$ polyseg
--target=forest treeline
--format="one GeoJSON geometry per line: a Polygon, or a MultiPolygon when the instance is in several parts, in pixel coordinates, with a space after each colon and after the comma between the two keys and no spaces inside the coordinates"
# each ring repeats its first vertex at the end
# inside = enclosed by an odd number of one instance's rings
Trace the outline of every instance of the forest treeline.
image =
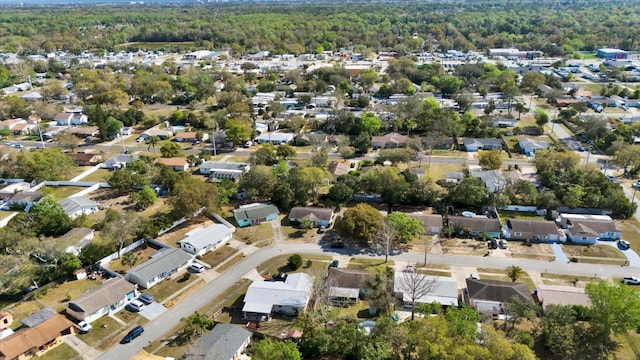
{"type": "Polygon", "coordinates": [[[175,7],[145,6],[21,8],[6,8],[0,12],[0,47],[2,51],[32,54],[63,50],[78,54],[86,50],[116,51],[119,45],[132,42],[193,42],[192,48],[231,49],[236,56],[261,50],[269,50],[275,54],[288,53],[299,54],[353,47],[357,51],[396,51],[401,54],[436,47],[440,49],[477,50],[498,47],[517,47],[523,50],[542,50],[550,56],[571,55],[578,51],[592,51],[600,47],[616,47],[628,50],[638,50],[640,2],[582,1],[558,1],[459,2],[436,3],[318,4],[291,5],[241,4],[175,7]]]}

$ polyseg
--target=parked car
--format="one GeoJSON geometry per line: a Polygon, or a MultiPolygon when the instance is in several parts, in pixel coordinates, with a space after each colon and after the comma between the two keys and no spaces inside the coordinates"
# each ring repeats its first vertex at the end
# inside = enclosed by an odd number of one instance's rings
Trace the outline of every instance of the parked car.
{"type": "Polygon", "coordinates": [[[337,260],[333,260],[331,264],[330,263],[330,267],[336,267],[336,269],[339,265],[339,261],[337,260]]]}
{"type": "Polygon", "coordinates": [[[154,299],[152,295],[148,294],[145,293],[145,294],[140,295],[139,298],[140,301],[147,305],[153,303],[154,301],[154,299]]]}
{"type": "Polygon", "coordinates": [[[132,330],[128,332],[125,336],[120,342],[122,344],[130,343],[133,340],[143,334],[144,330],[145,329],[141,326],[137,326],[132,329],[132,330]]]}
{"type": "Polygon", "coordinates": [[[498,243],[496,239],[490,239],[492,240],[488,241],[488,248],[491,249],[497,249],[498,247],[498,243]]]}
{"type": "Polygon", "coordinates": [[[82,321],[78,323],[77,326],[82,333],[87,333],[91,331],[92,330],[92,326],[88,323],[86,321],[82,321]]]}
{"type": "Polygon", "coordinates": [[[632,188],[636,189],[640,189],[640,182],[636,182],[636,183],[632,185],[632,188]]]}
{"type": "Polygon", "coordinates": [[[189,266],[188,270],[195,273],[201,273],[205,271],[205,267],[202,265],[198,263],[193,263],[189,266]]]}
{"type": "Polygon", "coordinates": [[[318,232],[319,233],[321,234],[326,232],[327,229],[326,226],[323,225],[319,227],[318,232]]]}
{"type": "Polygon", "coordinates": [[[640,285],[640,279],[636,278],[638,277],[630,276],[632,277],[623,277],[622,280],[625,284],[630,285],[640,285]]]}
{"type": "Polygon", "coordinates": [[[618,243],[618,247],[623,250],[625,250],[629,249],[631,245],[628,241],[624,240],[620,240],[618,243]]]}
{"type": "Polygon", "coordinates": [[[134,312],[140,312],[146,306],[141,301],[137,300],[133,300],[133,301],[128,304],[127,304],[126,308],[131,311],[134,312]]]}
{"type": "Polygon", "coordinates": [[[505,239],[501,239],[499,242],[499,244],[500,248],[505,249],[507,249],[508,245],[508,243],[505,239]]]}

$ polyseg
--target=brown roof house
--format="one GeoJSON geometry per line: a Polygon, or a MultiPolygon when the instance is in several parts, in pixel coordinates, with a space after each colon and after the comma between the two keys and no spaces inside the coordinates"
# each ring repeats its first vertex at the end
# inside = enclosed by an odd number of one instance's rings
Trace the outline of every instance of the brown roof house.
{"type": "Polygon", "coordinates": [[[29,359],[35,356],[39,356],[51,349],[62,343],[62,336],[68,334],[72,334],[75,328],[73,324],[63,316],[50,309],[45,309],[22,320],[23,326],[13,334],[0,340],[0,360],[29,359]]]}
{"type": "Polygon", "coordinates": [[[500,281],[496,280],[486,280],[467,278],[466,281],[467,288],[465,294],[465,300],[481,314],[492,315],[499,318],[505,314],[505,304],[512,302],[515,299],[525,302],[534,303],[534,300],[526,284],[500,281]]]}
{"type": "Polygon", "coordinates": [[[373,149],[386,148],[394,148],[405,147],[409,138],[406,136],[396,133],[391,133],[381,136],[373,136],[372,139],[373,149]]]}
{"type": "Polygon", "coordinates": [[[366,270],[331,267],[330,266],[328,275],[325,281],[325,285],[329,287],[329,299],[333,304],[344,305],[356,303],[364,296],[370,287],[370,283],[373,279],[373,275],[366,270]]]}
{"type": "Polygon", "coordinates": [[[172,158],[156,158],[154,163],[158,164],[162,164],[172,168],[175,171],[187,171],[189,167],[189,163],[187,157],[174,157],[172,158]]]}
{"type": "Polygon", "coordinates": [[[327,166],[329,172],[336,178],[340,176],[344,175],[348,173],[352,170],[348,164],[334,161],[330,163],[329,162],[328,168],[327,166]]]}
{"type": "Polygon", "coordinates": [[[622,232],[612,218],[606,215],[593,215],[571,214],[562,213],[556,221],[562,228],[571,242],[584,245],[591,245],[596,244],[598,240],[616,240],[621,238],[622,232]]]}
{"type": "Polygon", "coordinates": [[[306,207],[295,207],[291,209],[289,216],[289,220],[294,223],[299,223],[306,219],[310,219],[313,223],[315,227],[319,227],[323,226],[328,227],[332,224],[335,215],[333,210],[328,208],[306,207]]]}
{"type": "Polygon", "coordinates": [[[431,235],[438,234],[441,232],[443,224],[443,219],[441,215],[437,214],[430,214],[414,213],[406,214],[410,217],[418,220],[422,222],[424,226],[426,236],[427,235],[431,235]]]}
{"type": "Polygon", "coordinates": [[[523,220],[507,219],[503,232],[506,239],[513,240],[522,240],[536,242],[562,242],[566,241],[566,236],[561,232],[553,221],[541,221],[523,220]]]}
{"type": "Polygon", "coordinates": [[[75,161],[78,166],[94,166],[102,162],[102,156],[99,154],[84,153],[72,154],[67,153],[66,155],[70,157],[75,161]]]}
{"type": "Polygon", "coordinates": [[[90,323],[105,315],[115,313],[121,310],[128,303],[137,297],[136,286],[122,278],[113,278],[106,281],[100,286],[87,291],[81,295],[67,303],[66,311],[68,315],[79,321],[84,321],[90,323]]]}
{"type": "Polygon", "coordinates": [[[499,220],[494,218],[480,217],[452,216],[448,216],[448,226],[458,235],[462,235],[468,232],[471,236],[476,237],[482,234],[488,234],[495,238],[500,238],[502,234],[501,224],[499,220]]]}

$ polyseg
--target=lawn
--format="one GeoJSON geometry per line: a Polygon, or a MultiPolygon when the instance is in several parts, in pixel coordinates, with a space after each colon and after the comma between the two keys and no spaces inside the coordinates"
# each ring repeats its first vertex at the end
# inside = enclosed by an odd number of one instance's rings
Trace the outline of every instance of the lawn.
{"type": "MultiPolygon", "coordinates": [[[[50,307],[57,311],[63,311],[66,301],[77,297],[86,291],[99,286],[102,282],[86,279],[80,280],[68,281],[61,284],[57,284],[53,287],[39,290],[33,295],[38,299],[21,302],[11,308],[15,319],[19,320],[45,307],[50,307]]],[[[19,327],[20,323],[17,320],[14,325],[19,327]]]]}
{"type": "Polygon", "coordinates": [[[219,272],[223,272],[239,262],[246,256],[242,253],[238,253],[231,258],[223,264],[219,265],[213,269],[219,272]]]}
{"type": "Polygon", "coordinates": [[[85,167],[75,166],[73,168],[72,166],[68,174],[66,174],[65,179],[62,180],[70,180],[79,175],[83,172],[90,168],[89,167],[85,167]]]}
{"type": "Polygon", "coordinates": [[[229,246],[223,246],[219,248],[204,255],[200,259],[214,268],[220,264],[224,261],[230,258],[236,254],[239,251],[229,246]]]}
{"type": "Polygon", "coordinates": [[[231,162],[247,162],[249,161],[249,157],[248,156],[238,155],[230,155],[232,156],[228,157],[226,161],[231,162]]]}
{"type": "Polygon", "coordinates": [[[549,273],[542,273],[541,276],[544,284],[549,285],[575,286],[583,287],[589,282],[597,281],[598,279],[588,276],[583,276],[569,275],[549,273]]]}
{"type": "Polygon", "coordinates": [[[0,211],[0,220],[4,219],[14,213],[14,211],[0,211]]]}
{"type": "MultiPolygon", "coordinates": [[[[437,149],[432,151],[432,155],[434,156],[443,157],[449,157],[466,158],[468,153],[457,150],[441,150],[437,149]]],[[[427,155],[427,159],[423,160],[428,163],[428,157],[427,155]]]]}
{"type": "MultiPolygon", "coordinates": [[[[93,328],[91,332],[84,334],[77,334],[78,338],[86,343],[90,346],[96,348],[102,347],[104,343],[111,343],[108,341],[117,337],[123,334],[121,325],[109,316],[104,316],[92,323],[93,328]]],[[[102,348],[108,347],[106,346],[102,348]]]]}
{"type": "Polygon", "coordinates": [[[626,220],[618,223],[620,227],[623,232],[623,238],[631,243],[631,249],[640,249],[640,225],[633,217],[632,219],[626,220]]]}
{"type": "Polygon", "coordinates": [[[148,319],[137,313],[130,312],[129,310],[125,309],[124,309],[113,315],[115,316],[119,319],[124,322],[129,326],[139,325],[143,325],[149,321],[148,319]]]}
{"type": "Polygon", "coordinates": [[[79,355],[75,350],[65,343],[61,343],[61,344],[52,349],[48,351],[44,354],[36,357],[37,359],[48,360],[55,360],[64,359],[68,360],[75,359],[75,357],[79,355]]]}
{"type": "Polygon", "coordinates": [[[44,186],[40,192],[45,195],[51,194],[57,200],[61,200],[65,198],[75,194],[81,191],[86,189],[85,187],[69,186],[57,186],[59,187],[44,186]]]}
{"type": "Polygon", "coordinates": [[[250,243],[254,243],[273,238],[273,231],[271,225],[272,224],[268,222],[257,225],[245,227],[240,228],[239,226],[236,230],[234,234],[234,238],[244,242],[250,243]]]}
{"type": "Polygon", "coordinates": [[[626,259],[625,255],[620,251],[610,246],[606,245],[580,246],[581,245],[563,245],[563,251],[567,257],[593,257],[597,258],[618,259],[626,259]]]}
{"type": "Polygon", "coordinates": [[[183,240],[186,236],[187,233],[200,227],[205,227],[211,225],[213,222],[210,220],[201,221],[195,220],[192,222],[186,222],[180,225],[176,228],[158,237],[157,240],[175,247],[180,247],[179,241],[183,240]]]}
{"type": "Polygon", "coordinates": [[[163,301],[181,289],[190,284],[196,281],[202,281],[198,276],[191,275],[189,279],[184,280],[182,276],[178,276],[177,278],[166,279],[149,289],[145,291],[153,296],[158,303],[163,301]]]}
{"type": "Polygon", "coordinates": [[[363,269],[378,268],[393,267],[394,264],[392,260],[385,263],[384,260],[372,259],[358,258],[354,258],[349,261],[348,268],[353,269],[363,269]]]}
{"type": "Polygon", "coordinates": [[[544,217],[533,214],[534,213],[514,212],[501,210],[499,213],[501,219],[513,219],[522,220],[543,221],[544,217]]]}
{"type": "Polygon", "coordinates": [[[94,172],[86,176],[81,179],[80,180],[84,182],[106,182],[109,177],[113,174],[113,171],[112,171],[105,169],[99,169],[94,172]]]}
{"type": "MultiPolygon", "coordinates": [[[[133,266],[140,264],[148,260],[151,254],[155,253],[158,249],[145,245],[143,245],[132,251],[137,257],[137,261],[133,266]]],[[[122,273],[126,273],[126,271],[130,270],[130,267],[122,264],[122,256],[120,259],[116,259],[111,261],[108,265],[109,269],[115,272],[122,273]]]]}

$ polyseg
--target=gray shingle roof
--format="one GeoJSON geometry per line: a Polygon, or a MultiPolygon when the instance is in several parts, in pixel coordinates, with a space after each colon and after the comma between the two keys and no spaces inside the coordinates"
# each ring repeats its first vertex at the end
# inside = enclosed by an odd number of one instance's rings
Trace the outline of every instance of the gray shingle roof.
{"type": "Polygon", "coordinates": [[[115,278],[104,282],[101,286],[97,287],[85,292],[69,303],[66,310],[69,315],[79,319],[83,319],[85,315],[91,314],[98,310],[116,303],[124,299],[125,295],[135,290],[135,285],[121,278],[115,278]]]}
{"type": "Polygon", "coordinates": [[[32,328],[44,322],[49,319],[54,317],[57,313],[53,309],[49,308],[45,308],[36,312],[25,318],[20,321],[24,326],[32,328]]]}
{"type": "Polygon", "coordinates": [[[332,209],[327,208],[309,207],[295,207],[290,210],[289,219],[293,219],[298,220],[308,218],[312,220],[318,220],[331,221],[333,217],[334,213],[332,209]]]}
{"type": "Polygon", "coordinates": [[[236,325],[230,324],[225,324],[219,323],[210,332],[202,336],[198,342],[193,346],[189,350],[185,355],[185,359],[192,360],[233,360],[236,353],[244,344],[246,340],[252,336],[251,332],[236,325]]]}
{"type": "Polygon", "coordinates": [[[191,255],[179,248],[171,248],[169,249],[160,250],[157,254],[147,261],[130,270],[129,273],[132,273],[136,275],[143,281],[147,282],[151,279],[164,272],[174,269],[187,262],[193,257],[191,255]]]}
{"type": "Polygon", "coordinates": [[[59,203],[67,215],[73,214],[78,211],[84,208],[94,207],[99,205],[98,203],[85,197],[81,196],[75,196],[73,197],[68,197],[59,201],[59,203]]]}
{"type": "Polygon", "coordinates": [[[468,291],[469,299],[479,299],[507,303],[511,302],[514,296],[525,302],[533,302],[532,296],[526,284],[520,283],[514,283],[495,280],[490,280],[474,279],[468,278],[466,280],[468,291]]]}
{"type": "Polygon", "coordinates": [[[501,232],[501,225],[498,219],[491,218],[475,217],[474,218],[461,216],[449,216],[448,219],[450,227],[457,225],[461,226],[463,228],[468,228],[472,231],[481,232],[501,232]]]}
{"type": "Polygon", "coordinates": [[[265,218],[269,215],[274,214],[279,214],[279,210],[275,205],[265,204],[258,204],[258,205],[242,207],[238,209],[234,210],[234,216],[237,220],[256,219],[265,218]]]}

